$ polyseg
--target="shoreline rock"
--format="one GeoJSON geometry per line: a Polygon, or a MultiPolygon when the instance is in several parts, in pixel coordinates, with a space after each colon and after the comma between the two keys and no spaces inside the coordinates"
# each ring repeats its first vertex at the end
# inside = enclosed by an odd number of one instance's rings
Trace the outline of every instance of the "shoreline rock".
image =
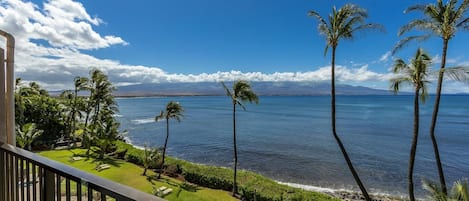
{"type": "MultiPolygon", "coordinates": [[[[344,201],[364,201],[365,199],[362,194],[358,192],[344,191],[338,191],[331,193],[326,193],[332,196],[340,199],[344,201]]],[[[405,199],[398,197],[394,197],[390,195],[378,195],[370,194],[372,201],[401,201],[405,199]]]]}

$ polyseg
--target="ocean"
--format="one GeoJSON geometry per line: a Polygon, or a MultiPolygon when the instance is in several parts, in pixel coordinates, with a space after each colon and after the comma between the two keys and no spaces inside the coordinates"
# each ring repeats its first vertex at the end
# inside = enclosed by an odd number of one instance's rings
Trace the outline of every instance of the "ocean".
{"type": "MultiPolygon", "coordinates": [[[[246,112],[239,107],[237,111],[237,131],[239,167],[262,174],[280,182],[312,188],[317,187],[327,189],[358,190],[340,151],[331,133],[330,96],[261,96],[259,105],[246,103],[246,112]]],[[[369,96],[337,96],[337,130],[365,186],[373,193],[381,193],[397,195],[406,195],[407,168],[413,125],[413,96],[369,96]]],[[[121,130],[128,131],[127,138],[136,146],[163,146],[165,134],[165,123],[153,121],[170,100],[178,101],[184,108],[184,116],[181,122],[171,121],[167,153],[172,156],[193,162],[221,166],[232,167],[233,162],[232,127],[232,105],[229,97],[217,96],[188,96],[176,97],[117,98],[120,111],[118,118],[121,123],[121,130]]],[[[469,96],[442,96],[440,114],[436,131],[449,187],[457,179],[469,176],[469,96]]],[[[429,134],[429,128],[433,106],[433,96],[421,108],[421,123],[415,170],[416,191],[419,196],[425,195],[420,183],[423,179],[439,181],[429,134]]]]}

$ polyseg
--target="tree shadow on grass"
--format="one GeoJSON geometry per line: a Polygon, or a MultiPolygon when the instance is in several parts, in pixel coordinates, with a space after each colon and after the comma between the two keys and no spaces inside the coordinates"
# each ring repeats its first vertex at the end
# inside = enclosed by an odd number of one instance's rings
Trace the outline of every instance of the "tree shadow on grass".
{"type": "Polygon", "coordinates": [[[155,185],[154,181],[157,181],[168,184],[168,186],[172,186],[174,188],[179,188],[189,192],[195,192],[200,189],[197,185],[184,181],[181,182],[183,183],[178,183],[173,181],[168,178],[163,178],[157,179],[157,175],[155,174],[156,175],[147,176],[147,181],[148,181],[153,185],[155,185]]]}
{"type": "Polygon", "coordinates": [[[99,159],[95,158],[91,158],[93,164],[94,163],[99,165],[102,164],[107,164],[111,165],[115,167],[122,167],[120,166],[124,163],[121,161],[116,159],[110,158],[99,159]]]}

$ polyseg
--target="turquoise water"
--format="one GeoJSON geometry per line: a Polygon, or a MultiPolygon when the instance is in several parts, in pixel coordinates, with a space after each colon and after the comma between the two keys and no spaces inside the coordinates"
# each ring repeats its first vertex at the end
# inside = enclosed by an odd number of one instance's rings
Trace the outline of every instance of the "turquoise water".
{"type": "MultiPolygon", "coordinates": [[[[239,167],[260,173],[279,181],[336,189],[350,189],[357,190],[355,183],[331,134],[330,117],[330,96],[299,97],[260,97],[260,105],[247,105],[247,111],[238,110],[237,123],[239,162],[239,167]]],[[[337,129],[365,185],[373,192],[399,194],[406,194],[406,171],[412,133],[413,115],[413,96],[338,96],[337,101],[337,129]]],[[[232,106],[228,97],[203,97],[172,97],[126,98],[118,99],[120,114],[121,128],[128,131],[128,137],[134,145],[140,146],[147,145],[159,146],[163,144],[165,133],[165,124],[161,122],[154,122],[154,118],[169,100],[179,101],[185,109],[184,117],[181,123],[171,122],[168,153],[173,156],[194,162],[232,167],[232,106]]],[[[469,96],[444,96],[442,99],[437,134],[440,144],[441,154],[448,182],[452,182],[459,178],[469,176],[469,96]]],[[[423,178],[437,181],[437,175],[431,143],[428,133],[433,104],[431,97],[421,109],[421,127],[415,171],[415,180],[420,182],[423,178]]],[[[417,183],[418,193],[422,195],[421,184],[417,183]]]]}

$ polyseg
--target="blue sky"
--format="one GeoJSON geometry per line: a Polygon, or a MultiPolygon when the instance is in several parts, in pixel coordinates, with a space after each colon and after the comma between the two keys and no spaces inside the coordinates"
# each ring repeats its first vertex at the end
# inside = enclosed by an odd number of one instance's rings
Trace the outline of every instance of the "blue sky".
{"type": "MultiPolygon", "coordinates": [[[[364,0],[346,1],[332,0],[251,0],[221,1],[217,0],[127,1],[76,1],[64,0],[34,1],[4,0],[0,5],[0,28],[15,34],[18,40],[17,55],[17,66],[16,75],[30,81],[37,81],[48,89],[68,88],[75,75],[85,76],[91,68],[100,68],[107,72],[112,80],[119,85],[126,85],[153,82],[174,82],[215,81],[235,79],[246,79],[254,81],[327,81],[330,67],[330,54],[324,56],[325,39],[317,33],[317,20],[306,15],[309,10],[315,10],[325,17],[330,13],[333,6],[341,7],[346,3],[355,3],[368,10],[368,22],[383,24],[386,29],[385,33],[374,31],[357,34],[353,41],[342,41],[339,45],[337,54],[338,78],[339,83],[386,89],[390,75],[389,69],[393,59],[388,53],[399,39],[397,32],[399,27],[421,15],[415,14],[403,14],[404,9],[413,4],[435,2],[434,0],[406,1],[386,1],[364,0]]],[[[449,45],[449,65],[469,64],[466,45],[469,34],[460,31],[449,45]]],[[[424,43],[410,45],[396,55],[405,59],[420,46],[428,51],[438,65],[441,52],[441,39],[435,38],[424,43]]],[[[457,83],[449,83],[447,93],[469,92],[469,86],[457,83]]]]}

